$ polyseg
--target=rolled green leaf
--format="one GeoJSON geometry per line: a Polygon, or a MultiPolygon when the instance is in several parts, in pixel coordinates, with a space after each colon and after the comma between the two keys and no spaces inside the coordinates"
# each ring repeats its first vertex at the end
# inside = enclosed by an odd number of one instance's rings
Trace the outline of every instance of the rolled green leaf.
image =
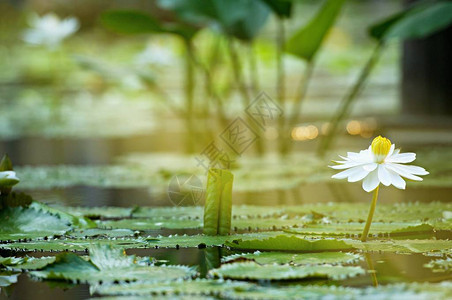
{"type": "Polygon", "coordinates": [[[211,235],[225,235],[230,234],[232,210],[232,192],[233,176],[230,171],[221,169],[210,169],[208,175],[208,179],[206,193],[206,197],[204,213],[204,234],[211,235]]]}

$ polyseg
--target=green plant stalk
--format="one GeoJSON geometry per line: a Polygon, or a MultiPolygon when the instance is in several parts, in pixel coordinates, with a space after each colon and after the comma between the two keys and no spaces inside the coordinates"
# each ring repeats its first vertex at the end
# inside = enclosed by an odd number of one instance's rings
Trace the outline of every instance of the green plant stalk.
{"type": "Polygon", "coordinates": [[[366,242],[370,228],[375,210],[377,202],[379,189],[379,186],[377,186],[377,188],[373,191],[373,195],[371,205],[366,223],[362,234],[361,239],[362,242],[366,242]]]}
{"type": "Polygon", "coordinates": [[[207,235],[225,235],[230,234],[232,213],[232,195],[233,175],[230,171],[222,169],[210,169],[208,173],[208,178],[206,192],[206,196],[204,212],[204,224],[203,233],[207,235]]]}
{"type": "Polygon", "coordinates": [[[256,55],[254,51],[254,43],[249,44],[249,53],[248,53],[250,72],[250,77],[251,87],[254,94],[256,94],[259,92],[260,88],[258,73],[258,69],[256,55]]]}
{"type": "Polygon", "coordinates": [[[309,83],[312,77],[314,67],[314,63],[311,59],[307,64],[304,70],[304,74],[301,78],[299,86],[297,90],[297,94],[295,95],[293,113],[292,115],[288,117],[289,119],[284,130],[287,134],[284,139],[279,152],[283,155],[287,154],[290,151],[293,144],[291,139],[290,134],[291,127],[297,123],[301,113],[302,103],[306,96],[308,88],[309,83]]]}
{"type": "Polygon", "coordinates": [[[186,40],[185,43],[186,47],[185,70],[185,100],[186,104],[185,119],[187,128],[186,143],[186,149],[187,153],[194,153],[194,126],[193,122],[194,108],[194,90],[195,76],[195,72],[191,58],[191,55],[193,46],[191,40],[186,40]]]}
{"type": "MultiPolygon", "coordinates": [[[[235,81],[242,99],[245,109],[250,105],[250,98],[248,94],[247,88],[243,77],[242,70],[242,66],[235,48],[232,39],[229,39],[228,48],[228,52],[230,56],[235,81]]],[[[262,156],[264,153],[264,146],[262,138],[258,137],[255,142],[256,148],[258,155],[262,156]]],[[[253,120],[247,115],[246,120],[247,118],[248,125],[255,127],[253,120]]]]}
{"type": "Polygon", "coordinates": [[[287,137],[286,132],[286,123],[285,102],[285,97],[286,81],[285,72],[283,60],[283,56],[285,40],[285,34],[284,19],[279,16],[277,21],[278,29],[278,33],[276,37],[276,62],[277,84],[277,96],[280,107],[283,111],[283,115],[278,119],[278,123],[279,143],[280,154],[284,154],[285,150],[284,151],[287,137]]]}
{"type": "Polygon", "coordinates": [[[334,141],[337,135],[338,131],[338,127],[341,121],[346,117],[350,110],[357,96],[362,89],[368,77],[376,64],[381,53],[384,48],[384,42],[379,42],[372,53],[369,59],[362,70],[358,79],[349,92],[342,101],[339,110],[332,118],[329,125],[327,135],[322,138],[319,146],[317,152],[319,156],[323,157],[330,148],[334,141]]]}

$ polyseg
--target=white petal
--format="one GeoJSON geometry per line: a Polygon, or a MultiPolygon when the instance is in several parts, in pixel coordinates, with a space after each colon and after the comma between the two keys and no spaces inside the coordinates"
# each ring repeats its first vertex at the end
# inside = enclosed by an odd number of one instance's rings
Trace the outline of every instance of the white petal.
{"type": "Polygon", "coordinates": [[[385,160],[386,162],[399,163],[409,163],[415,160],[416,158],[416,154],[414,153],[404,153],[400,154],[394,154],[391,156],[386,158],[385,160]]]}
{"type": "Polygon", "coordinates": [[[391,180],[392,185],[399,189],[405,189],[406,185],[406,182],[395,172],[391,170],[388,170],[389,174],[390,174],[391,180]]]}
{"type": "Polygon", "coordinates": [[[332,176],[332,178],[337,179],[343,179],[348,177],[354,174],[362,169],[361,167],[353,167],[355,168],[351,168],[336,174],[332,176]]]}
{"type": "Polygon", "coordinates": [[[348,182],[356,182],[361,180],[365,178],[369,173],[370,172],[361,167],[358,167],[356,172],[355,172],[348,177],[348,182]]]}
{"type": "Polygon", "coordinates": [[[347,162],[349,163],[345,163],[340,165],[329,166],[330,168],[337,169],[346,169],[356,167],[362,165],[362,163],[356,162],[347,162]]]}
{"type": "Polygon", "coordinates": [[[390,150],[389,151],[387,155],[387,157],[390,157],[393,153],[395,149],[395,144],[391,144],[390,150]]]}
{"type": "Polygon", "coordinates": [[[363,189],[367,192],[371,192],[372,191],[378,186],[380,182],[378,178],[378,172],[377,170],[373,170],[375,171],[370,172],[368,176],[363,180],[363,184],[362,185],[363,189]]]}
{"type": "Polygon", "coordinates": [[[414,175],[427,175],[430,173],[427,171],[423,168],[418,166],[408,165],[401,165],[396,163],[392,165],[396,165],[404,168],[409,172],[414,175]]]}
{"type": "Polygon", "coordinates": [[[372,163],[364,165],[363,164],[363,168],[367,171],[370,172],[376,169],[378,165],[377,163],[372,163]]]}
{"type": "Polygon", "coordinates": [[[406,169],[407,166],[395,164],[393,164],[387,163],[389,164],[385,164],[387,168],[391,170],[408,179],[417,181],[421,181],[424,180],[420,177],[414,175],[409,172],[409,169],[406,169]]]}
{"type": "Polygon", "coordinates": [[[388,172],[383,164],[380,164],[378,167],[378,178],[380,182],[386,186],[389,186],[391,183],[391,178],[389,172],[388,172]]]}

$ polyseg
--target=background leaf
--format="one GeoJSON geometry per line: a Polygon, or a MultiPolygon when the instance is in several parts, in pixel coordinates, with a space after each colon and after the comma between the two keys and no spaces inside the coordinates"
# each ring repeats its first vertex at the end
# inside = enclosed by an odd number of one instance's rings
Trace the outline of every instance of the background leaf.
{"type": "Polygon", "coordinates": [[[438,3],[429,4],[421,3],[408,10],[396,14],[383,21],[372,26],[369,30],[369,34],[378,40],[388,40],[392,38],[409,39],[414,39],[423,38],[433,34],[445,28],[452,23],[452,3],[443,1],[438,3]]]}
{"type": "Polygon", "coordinates": [[[334,23],[345,1],[346,0],[328,0],[308,24],[299,29],[287,42],[285,48],[286,51],[300,58],[308,61],[312,60],[318,51],[329,30],[334,23]]]}

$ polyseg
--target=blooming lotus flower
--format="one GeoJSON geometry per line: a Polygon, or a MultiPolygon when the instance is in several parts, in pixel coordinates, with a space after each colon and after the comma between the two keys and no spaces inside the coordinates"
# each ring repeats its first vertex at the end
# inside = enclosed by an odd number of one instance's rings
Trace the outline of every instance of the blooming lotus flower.
{"type": "Polygon", "coordinates": [[[19,183],[20,179],[17,177],[15,172],[13,171],[3,171],[1,172],[0,173],[0,188],[3,187],[4,187],[8,188],[13,186],[18,183],[19,183]]]}
{"type": "Polygon", "coordinates": [[[370,192],[376,189],[380,183],[386,186],[392,185],[400,189],[405,189],[406,185],[404,178],[416,181],[422,181],[423,179],[417,175],[425,175],[430,174],[424,168],[410,165],[403,165],[414,161],[416,157],[416,153],[400,153],[400,149],[395,149],[395,144],[392,144],[389,139],[379,136],[373,140],[369,148],[358,153],[348,152],[346,157],[340,156],[344,161],[336,161],[339,165],[329,166],[334,169],[345,170],[332,176],[332,178],[339,179],[343,179],[347,178],[349,182],[355,182],[363,180],[362,187],[366,192],[370,192]]]}
{"type": "Polygon", "coordinates": [[[58,47],[63,40],[76,32],[79,28],[79,23],[76,18],[72,17],[61,20],[55,13],[50,13],[40,17],[34,14],[29,21],[29,23],[32,28],[25,30],[23,36],[23,40],[34,45],[43,45],[53,50],[58,47]]]}

